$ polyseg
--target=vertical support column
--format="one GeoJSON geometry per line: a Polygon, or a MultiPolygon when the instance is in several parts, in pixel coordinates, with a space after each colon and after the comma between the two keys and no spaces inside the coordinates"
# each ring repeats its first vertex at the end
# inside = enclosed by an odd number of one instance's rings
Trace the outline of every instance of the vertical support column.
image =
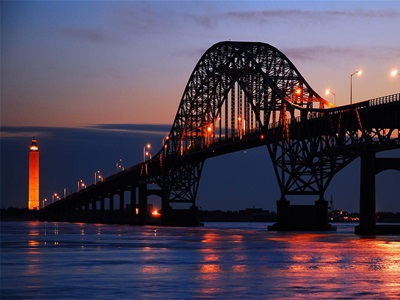
{"type": "Polygon", "coordinates": [[[147,184],[145,183],[143,183],[139,185],[139,224],[144,225],[146,224],[147,220],[147,184]]]}
{"type": "Polygon", "coordinates": [[[276,228],[286,230],[290,223],[291,223],[290,216],[290,201],[286,200],[285,196],[283,195],[282,195],[280,200],[276,201],[277,207],[277,215],[278,219],[276,228]]]}
{"type": "Polygon", "coordinates": [[[92,200],[92,208],[90,214],[91,214],[90,219],[91,217],[91,221],[95,222],[96,221],[97,209],[97,199],[95,196],[92,200]]]}
{"type": "Polygon", "coordinates": [[[88,222],[89,221],[90,207],[89,208],[90,204],[90,200],[87,200],[84,204],[85,208],[83,216],[83,220],[81,221],[86,222],[88,222]]]}
{"type": "Polygon", "coordinates": [[[228,140],[229,124],[228,126],[229,110],[229,103],[228,99],[226,99],[225,104],[225,115],[224,113],[225,121],[224,119],[225,123],[225,140],[228,140]]]}
{"type": "Polygon", "coordinates": [[[119,194],[120,202],[119,209],[122,213],[124,210],[124,205],[125,207],[124,203],[125,205],[124,201],[125,203],[124,198],[124,192],[122,189],[119,194]]]}
{"type": "Polygon", "coordinates": [[[163,189],[162,191],[161,206],[162,213],[161,217],[162,219],[162,223],[165,225],[170,224],[171,220],[172,208],[169,203],[169,195],[166,195],[166,194],[163,189]]]}
{"type": "Polygon", "coordinates": [[[130,214],[132,218],[132,220],[136,221],[136,187],[134,186],[132,186],[130,190],[130,205],[131,209],[130,210],[130,214]]]}
{"type": "Polygon", "coordinates": [[[237,84],[234,84],[231,90],[231,137],[233,141],[235,138],[235,103],[235,85],[237,84]]]}
{"type": "Polygon", "coordinates": [[[113,200],[114,195],[112,194],[110,194],[109,199],[109,210],[111,213],[114,209],[114,200],[113,202],[114,198],[113,200]]]}
{"type": "Polygon", "coordinates": [[[103,223],[104,222],[105,214],[105,200],[103,196],[101,196],[100,201],[100,219],[103,223]]]}
{"type": "Polygon", "coordinates": [[[371,151],[367,151],[361,155],[360,182],[360,225],[356,227],[356,233],[363,234],[374,234],[376,231],[376,211],[375,188],[375,153],[371,151]]]}

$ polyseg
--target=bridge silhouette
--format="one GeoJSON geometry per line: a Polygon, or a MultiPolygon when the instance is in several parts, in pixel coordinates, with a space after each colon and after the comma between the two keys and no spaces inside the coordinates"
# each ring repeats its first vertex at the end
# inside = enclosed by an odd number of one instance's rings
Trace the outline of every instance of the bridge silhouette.
{"type": "Polygon", "coordinates": [[[206,159],[253,147],[266,146],[272,160],[281,195],[277,203],[278,221],[270,230],[329,230],[328,217],[328,203],[323,196],[333,176],[357,158],[361,156],[360,224],[357,230],[361,233],[375,233],[377,229],[375,218],[375,174],[386,169],[400,169],[399,159],[376,159],[377,152],[400,148],[399,134],[400,124],[400,93],[343,106],[336,107],[315,92],[288,58],[279,50],[268,44],[260,43],[227,41],[215,44],[204,53],[193,70],[182,96],[171,130],[163,141],[163,147],[152,158],[104,179],[44,208],[41,212],[42,220],[150,224],[154,219],[148,210],[148,196],[153,195],[161,197],[161,216],[158,223],[168,225],[198,225],[196,198],[202,171],[206,159]],[[315,205],[291,205],[287,199],[288,195],[315,197],[315,205]]]}

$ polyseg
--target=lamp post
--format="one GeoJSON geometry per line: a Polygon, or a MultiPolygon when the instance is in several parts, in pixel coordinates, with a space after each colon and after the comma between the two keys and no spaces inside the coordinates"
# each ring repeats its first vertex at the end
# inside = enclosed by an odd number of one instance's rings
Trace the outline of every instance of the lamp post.
{"type": "Polygon", "coordinates": [[[79,193],[82,187],[83,189],[86,188],[86,184],[84,183],[82,179],[78,181],[78,191],[79,193]]]}
{"type": "Polygon", "coordinates": [[[64,195],[64,200],[66,198],[67,190],[67,188],[65,188],[63,189],[64,195]]]}
{"type": "Polygon", "coordinates": [[[151,146],[149,143],[145,145],[143,149],[143,157],[144,161],[146,161],[146,157],[148,154],[151,160],[151,154],[147,151],[146,150],[146,149],[150,149],[151,147],[151,146]]]}
{"type": "Polygon", "coordinates": [[[55,199],[59,200],[60,198],[58,195],[58,193],[54,193],[52,196],[52,202],[54,205],[54,199],[55,199]]]}
{"type": "Polygon", "coordinates": [[[122,161],[122,159],[119,159],[116,163],[116,173],[120,172],[119,171],[120,168],[123,172],[124,170],[124,168],[121,163],[122,161]]]}
{"type": "Polygon", "coordinates": [[[355,74],[360,75],[362,74],[362,70],[358,70],[354,72],[353,72],[350,77],[350,104],[352,104],[352,79],[355,74]]]}
{"type": "Polygon", "coordinates": [[[95,172],[94,175],[94,184],[96,185],[98,180],[101,182],[103,182],[103,177],[100,171],[99,170],[95,172]]]}
{"type": "Polygon", "coordinates": [[[169,147],[169,136],[167,136],[162,140],[162,144],[164,151],[164,153],[162,154],[166,155],[167,153],[167,151],[169,147]]]}
{"type": "Polygon", "coordinates": [[[42,204],[42,208],[46,207],[44,206],[46,205],[44,205],[46,201],[47,203],[47,198],[45,198],[44,200],[43,198],[42,204]]]}
{"type": "Polygon", "coordinates": [[[326,96],[327,95],[332,94],[334,98],[334,104],[336,107],[336,95],[332,90],[328,89],[325,91],[326,96]]]}
{"type": "Polygon", "coordinates": [[[397,75],[400,75],[400,72],[396,69],[395,69],[391,71],[391,76],[394,77],[397,75]]]}

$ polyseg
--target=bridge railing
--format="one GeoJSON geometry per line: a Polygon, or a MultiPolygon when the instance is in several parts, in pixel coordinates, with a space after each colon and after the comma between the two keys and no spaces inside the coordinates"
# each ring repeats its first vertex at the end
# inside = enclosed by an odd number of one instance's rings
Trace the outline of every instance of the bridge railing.
{"type": "Polygon", "coordinates": [[[400,93],[396,94],[394,94],[377,98],[373,99],[367,100],[369,102],[369,106],[373,106],[385,104],[389,103],[394,102],[400,101],[400,93]]]}

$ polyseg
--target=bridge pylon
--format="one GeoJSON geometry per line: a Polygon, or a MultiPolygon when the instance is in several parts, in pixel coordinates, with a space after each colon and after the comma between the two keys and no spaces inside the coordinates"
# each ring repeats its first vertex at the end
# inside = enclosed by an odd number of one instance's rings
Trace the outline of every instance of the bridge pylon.
{"type": "Polygon", "coordinates": [[[328,202],[322,198],[316,200],[314,205],[291,205],[289,201],[284,198],[277,201],[277,210],[278,222],[268,227],[268,230],[275,231],[327,231],[336,230],[336,227],[328,223],[328,202]]]}

